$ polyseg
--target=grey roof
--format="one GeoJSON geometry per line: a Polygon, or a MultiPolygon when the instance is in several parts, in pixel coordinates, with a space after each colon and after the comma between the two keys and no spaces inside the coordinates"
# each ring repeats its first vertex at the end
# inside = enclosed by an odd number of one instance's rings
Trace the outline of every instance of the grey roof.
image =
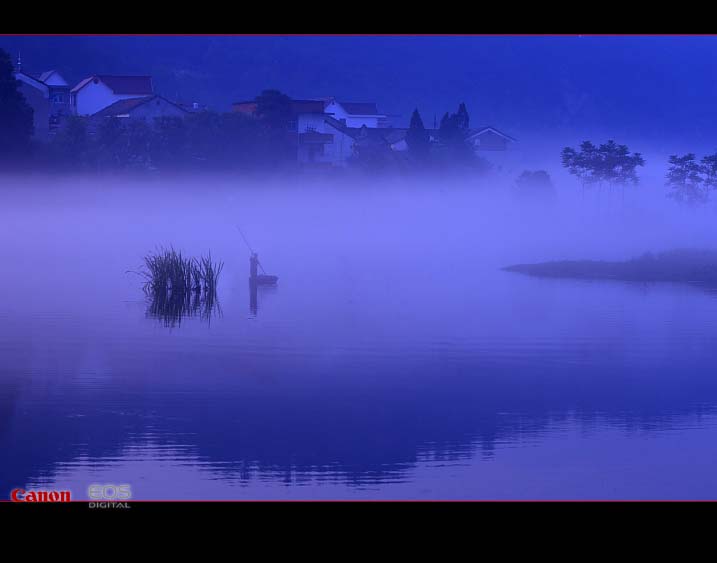
{"type": "Polygon", "coordinates": [[[480,128],[471,129],[470,133],[468,136],[469,138],[483,133],[490,130],[506,139],[511,141],[516,142],[516,139],[506,134],[491,126],[478,127],[480,128]]]}
{"type": "Polygon", "coordinates": [[[149,96],[119,100],[97,112],[92,117],[108,117],[127,114],[138,107],[148,102],[156,99],[160,99],[176,107],[186,113],[187,110],[176,104],[157,95],[149,96]]]}

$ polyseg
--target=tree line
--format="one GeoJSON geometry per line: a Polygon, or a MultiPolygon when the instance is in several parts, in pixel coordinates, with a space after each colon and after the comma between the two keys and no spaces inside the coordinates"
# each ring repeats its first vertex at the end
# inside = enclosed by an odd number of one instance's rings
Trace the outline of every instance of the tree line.
{"type": "Polygon", "coordinates": [[[241,114],[201,112],[181,117],[160,117],[155,119],[152,125],[142,120],[124,120],[114,117],[104,118],[94,126],[81,117],[71,117],[47,144],[39,145],[35,161],[53,168],[73,170],[180,170],[195,169],[218,170],[251,169],[277,162],[280,145],[272,131],[259,122],[241,114]]]}
{"type": "MultiPolygon", "coordinates": [[[[296,165],[296,148],[288,131],[292,115],[290,98],[278,90],[266,90],[256,97],[258,119],[238,112],[222,113],[207,111],[190,113],[183,117],[159,117],[150,122],[112,117],[68,117],[47,141],[33,141],[33,111],[20,91],[9,55],[0,48],[0,121],[3,125],[0,137],[0,158],[4,166],[21,164],[37,169],[85,171],[120,170],[252,170],[289,168],[296,165]]],[[[432,141],[417,110],[413,114],[407,136],[408,151],[393,151],[388,142],[377,142],[375,137],[355,138],[355,153],[349,160],[348,165],[366,170],[407,170],[430,164],[443,168],[485,170],[488,165],[476,156],[468,141],[469,116],[465,104],[461,104],[455,114],[446,113],[441,121],[437,142],[432,141]]]]}
{"type": "MultiPolygon", "coordinates": [[[[638,184],[637,168],[645,165],[645,161],[640,153],[632,153],[626,145],[620,145],[611,140],[598,146],[590,141],[585,141],[577,148],[565,147],[561,153],[561,163],[569,172],[580,180],[583,191],[591,186],[607,186],[610,191],[616,186],[621,187],[623,191],[626,186],[638,184]]],[[[669,156],[665,185],[668,189],[666,196],[681,204],[692,206],[704,205],[709,202],[711,192],[717,189],[717,152],[698,159],[694,153],[669,156]]]]}
{"type": "Polygon", "coordinates": [[[580,180],[583,190],[591,186],[596,186],[600,189],[606,186],[609,194],[618,186],[623,194],[626,186],[638,184],[637,167],[645,166],[645,161],[640,153],[631,153],[627,145],[617,144],[613,139],[597,146],[590,141],[585,141],[576,149],[566,146],[561,153],[561,163],[569,172],[580,180]]]}
{"type": "Polygon", "coordinates": [[[480,172],[485,172],[490,168],[490,164],[476,154],[475,149],[470,140],[470,118],[465,103],[460,103],[455,113],[446,112],[442,118],[438,129],[431,132],[426,129],[418,108],[413,111],[406,137],[408,157],[413,164],[420,166],[430,166],[462,170],[469,169],[480,172]]]}
{"type": "Polygon", "coordinates": [[[669,167],[667,175],[667,185],[670,190],[667,196],[678,202],[691,206],[705,205],[709,200],[710,192],[717,189],[717,153],[704,156],[699,162],[694,153],[689,153],[682,156],[674,155],[669,157],[669,167]]]}

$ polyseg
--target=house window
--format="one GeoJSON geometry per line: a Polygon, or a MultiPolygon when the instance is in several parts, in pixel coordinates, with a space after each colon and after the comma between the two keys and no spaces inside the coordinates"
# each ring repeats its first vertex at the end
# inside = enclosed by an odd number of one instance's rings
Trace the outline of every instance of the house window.
{"type": "Polygon", "coordinates": [[[315,126],[311,125],[307,125],[305,129],[306,132],[315,132],[316,130],[315,126]]]}
{"type": "Polygon", "coordinates": [[[297,131],[297,127],[298,125],[296,120],[290,120],[288,123],[288,130],[291,131],[297,131]]]}

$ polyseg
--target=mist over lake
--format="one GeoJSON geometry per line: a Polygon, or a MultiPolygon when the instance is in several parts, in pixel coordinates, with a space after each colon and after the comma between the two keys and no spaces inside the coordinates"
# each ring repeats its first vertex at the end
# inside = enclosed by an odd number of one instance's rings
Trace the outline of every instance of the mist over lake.
{"type": "Polygon", "coordinates": [[[88,483],[131,483],[135,499],[709,499],[717,496],[717,480],[712,473],[716,427],[717,293],[685,284],[535,278],[501,270],[510,264],[567,259],[619,260],[675,248],[715,248],[714,208],[684,209],[665,198],[663,185],[648,182],[629,190],[626,197],[589,194],[585,199],[572,180],[557,181],[555,200],[529,203],[515,196],[512,181],[498,178],[433,178],[198,175],[164,176],[31,174],[1,176],[0,252],[3,268],[0,322],[0,450],[7,453],[0,468],[0,488],[68,489],[85,499],[88,483]],[[154,314],[137,272],[147,254],[170,245],[192,257],[207,254],[225,263],[217,284],[218,308],[208,317],[190,315],[170,327],[154,314]],[[240,227],[268,273],[280,276],[276,287],[258,287],[252,303],[248,249],[236,227],[240,227]]]}

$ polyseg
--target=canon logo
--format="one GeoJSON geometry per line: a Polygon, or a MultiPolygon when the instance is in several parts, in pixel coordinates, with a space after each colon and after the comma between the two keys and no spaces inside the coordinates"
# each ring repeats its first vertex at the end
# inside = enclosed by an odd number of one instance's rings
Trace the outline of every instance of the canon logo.
{"type": "Polygon", "coordinates": [[[40,490],[26,491],[23,489],[18,488],[11,491],[11,500],[14,502],[70,502],[71,498],[71,491],[50,491],[40,490]]]}

